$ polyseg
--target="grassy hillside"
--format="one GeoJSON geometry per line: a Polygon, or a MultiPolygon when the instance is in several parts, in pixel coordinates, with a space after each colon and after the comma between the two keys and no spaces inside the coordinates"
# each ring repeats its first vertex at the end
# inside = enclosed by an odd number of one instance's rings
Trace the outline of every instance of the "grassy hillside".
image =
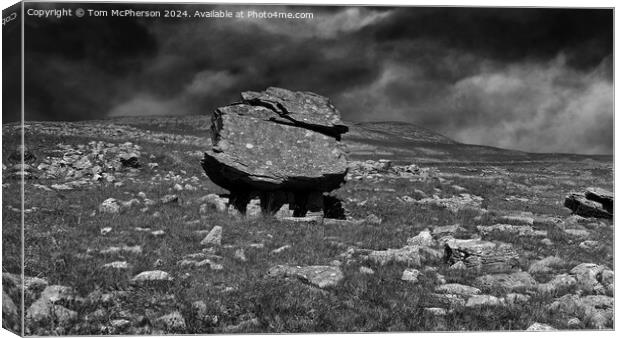
{"type": "MultiPolygon", "coordinates": [[[[294,222],[268,218],[245,218],[214,210],[200,198],[211,193],[227,193],[206,178],[199,162],[210,143],[208,116],[128,118],[74,123],[29,123],[26,129],[26,148],[37,158],[30,161],[32,178],[25,179],[25,276],[43,278],[42,287],[27,289],[25,308],[41,310],[27,320],[26,329],[29,334],[131,334],[266,332],[344,332],[462,330],[523,330],[538,322],[561,328],[610,328],[614,323],[607,316],[609,306],[599,305],[594,310],[582,304],[576,311],[551,309],[565,296],[576,297],[580,302],[613,300],[613,290],[589,291],[571,269],[584,262],[613,267],[613,223],[609,220],[575,218],[561,203],[567,192],[593,186],[613,190],[612,157],[534,154],[457,143],[445,137],[411,125],[384,123],[351,124],[351,132],[343,140],[349,146],[352,160],[393,159],[395,164],[417,164],[426,174],[403,176],[386,173],[354,176],[333,194],[342,200],[351,222],[294,222]],[[543,271],[531,272],[534,283],[512,289],[503,284],[489,286],[478,279],[487,272],[453,269],[445,262],[442,239],[446,235],[510,244],[520,256],[513,272],[530,270],[533,263],[550,256],[561,258],[561,262],[543,271]],[[318,287],[307,279],[268,273],[277,265],[339,267],[344,277],[333,286],[318,287]],[[421,262],[392,259],[381,265],[369,252],[407,247],[409,240],[427,228],[433,237],[421,262]],[[499,303],[469,304],[472,296],[440,297],[442,285],[455,283],[476,287],[481,294],[497,297],[499,303]],[[481,232],[479,226],[501,224],[531,227],[543,236],[517,236],[505,231],[481,232]],[[74,169],[82,157],[114,166],[99,180],[93,180],[92,165],[82,170],[74,169]],[[130,281],[139,273],[154,270],[166,271],[172,280],[140,283],[130,281]],[[576,281],[547,293],[541,286],[559,275],[568,274],[576,281]],[[124,152],[138,152],[138,168],[118,166],[115,157],[124,152]],[[214,226],[222,226],[221,245],[201,245],[201,241],[214,226]],[[54,284],[68,287],[56,300],[45,303],[45,291],[54,284]],[[121,205],[118,213],[104,213],[100,205],[111,197],[121,205]],[[465,195],[481,197],[480,204],[460,205],[465,195]],[[417,281],[402,280],[406,269],[418,270],[417,281]],[[457,207],[451,210],[429,200],[456,201],[457,207]],[[63,162],[55,173],[39,164],[63,162]],[[509,301],[515,292],[529,299],[524,302],[509,301]],[[163,204],[162,197],[175,194],[178,200],[163,204]],[[458,230],[441,232],[441,227],[458,224],[458,230]]],[[[19,128],[15,125],[3,125],[3,282],[9,296],[17,303],[11,274],[19,274],[20,184],[14,175],[16,162],[9,159],[19,144],[19,128]]],[[[5,327],[16,325],[6,316],[5,327]]]]}

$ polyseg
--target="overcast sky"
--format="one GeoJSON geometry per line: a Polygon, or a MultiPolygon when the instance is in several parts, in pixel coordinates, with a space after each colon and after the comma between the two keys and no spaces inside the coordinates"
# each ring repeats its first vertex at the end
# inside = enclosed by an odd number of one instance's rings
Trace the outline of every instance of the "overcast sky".
{"type": "MultiPolygon", "coordinates": [[[[313,12],[313,20],[218,19],[170,20],[107,18],[26,19],[26,118],[32,120],[80,120],[116,116],[208,114],[216,107],[238,100],[240,91],[264,89],[269,86],[311,91],[330,97],[346,121],[406,121],[434,130],[462,142],[539,152],[613,153],[613,14],[611,10],[343,7],[271,7],[272,11],[313,12]]],[[[194,9],[250,10],[251,6],[187,7],[191,14],[194,9]]],[[[105,4],[89,4],[90,8],[104,8],[105,4]]],[[[27,4],[41,9],[43,4],[27,4]]]]}

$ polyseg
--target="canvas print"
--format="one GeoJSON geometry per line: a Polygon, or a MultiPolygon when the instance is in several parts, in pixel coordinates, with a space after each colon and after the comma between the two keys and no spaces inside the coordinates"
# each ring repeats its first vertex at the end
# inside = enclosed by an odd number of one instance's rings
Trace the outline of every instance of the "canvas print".
{"type": "Polygon", "coordinates": [[[614,330],[613,8],[375,6],[96,2],[23,2],[3,10],[2,175],[2,328],[23,336],[41,336],[376,332],[614,330]]]}

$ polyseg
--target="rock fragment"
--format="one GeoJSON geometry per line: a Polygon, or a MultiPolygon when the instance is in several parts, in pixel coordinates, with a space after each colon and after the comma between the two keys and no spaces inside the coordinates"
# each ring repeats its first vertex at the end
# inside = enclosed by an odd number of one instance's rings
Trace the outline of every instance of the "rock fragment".
{"type": "Polygon", "coordinates": [[[345,277],[339,267],[331,266],[305,266],[303,267],[297,266],[279,265],[269,268],[268,275],[274,277],[296,277],[303,281],[320,288],[333,287],[338,285],[338,283],[345,277]]]}

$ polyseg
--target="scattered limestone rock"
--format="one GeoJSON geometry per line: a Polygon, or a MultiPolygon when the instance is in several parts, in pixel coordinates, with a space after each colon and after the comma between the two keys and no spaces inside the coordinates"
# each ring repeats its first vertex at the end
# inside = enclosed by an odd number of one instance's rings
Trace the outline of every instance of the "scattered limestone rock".
{"type": "Polygon", "coordinates": [[[282,246],[271,251],[272,254],[278,254],[286,250],[291,248],[291,245],[287,245],[289,244],[282,246]]]}
{"type": "Polygon", "coordinates": [[[434,292],[441,293],[456,294],[462,296],[467,296],[467,297],[480,294],[481,292],[479,289],[471,286],[455,283],[448,284],[444,284],[436,287],[434,292]]]}
{"type": "Polygon", "coordinates": [[[424,308],[424,310],[423,310],[425,315],[438,316],[443,316],[447,315],[447,310],[443,308],[435,307],[431,307],[429,308],[424,308]]]}
{"type": "Polygon", "coordinates": [[[176,311],[160,317],[155,320],[154,323],[155,326],[164,329],[168,331],[177,332],[183,332],[186,328],[186,324],[184,318],[179,311],[176,311]]]}
{"type": "Polygon", "coordinates": [[[160,199],[161,204],[166,204],[177,203],[179,198],[177,195],[171,194],[170,195],[166,195],[160,199]]]}
{"type": "Polygon", "coordinates": [[[413,283],[417,283],[418,282],[418,278],[420,275],[420,271],[416,269],[406,269],[405,271],[404,269],[402,276],[401,275],[401,280],[413,283]]]}
{"type": "Polygon", "coordinates": [[[450,225],[434,227],[432,233],[433,235],[437,237],[447,235],[456,235],[457,233],[465,231],[466,230],[459,225],[461,224],[453,224],[455,225],[450,225]]]}
{"type": "Polygon", "coordinates": [[[553,327],[547,324],[535,322],[526,329],[526,331],[555,331],[557,330],[553,327]]]}
{"type": "Polygon", "coordinates": [[[206,246],[211,245],[220,246],[221,244],[222,238],[222,234],[223,230],[221,226],[214,226],[204,239],[202,240],[200,244],[206,246]]]}
{"type": "Polygon", "coordinates": [[[509,292],[520,290],[526,290],[531,289],[536,286],[536,282],[530,274],[526,272],[517,272],[509,274],[498,274],[486,275],[476,278],[476,284],[482,288],[493,289],[500,289],[509,292]]]}
{"type": "Polygon", "coordinates": [[[125,252],[135,254],[141,254],[142,252],[142,247],[138,245],[132,246],[123,245],[122,247],[110,247],[106,249],[102,249],[99,254],[116,254],[121,252],[125,252]]]}
{"type": "Polygon", "coordinates": [[[129,265],[126,261],[114,261],[116,262],[107,263],[102,266],[103,269],[108,268],[120,270],[125,270],[129,269],[130,266],[129,265]]]}
{"type": "Polygon", "coordinates": [[[395,249],[379,250],[371,251],[365,258],[377,264],[381,265],[385,265],[391,262],[401,263],[406,264],[412,266],[420,266],[422,263],[422,257],[420,254],[420,248],[416,246],[406,246],[399,249],[395,249]]]}
{"type": "MultiPolygon", "coordinates": [[[[214,210],[223,213],[227,212],[228,208],[228,202],[229,202],[228,198],[223,198],[216,194],[209,194],[199,198],[198,202],[205,205],[204,212],[205,214],[209,210],[214,210]]],[[[201,205],[201,215],[203,212],[203,208],[201,205]]]]}
{"type": "Polygon", "coordinates": [[[454,213],[456,213],[460,210],[468,209],[471,210],[482,210],[481,207],[483,199],[482,197],[477,196],[466,193],[462,193],[457,196],[455,196],[448,198],[440,198],[436,195],[431,198],[424,198],[415,202],[419,204],[433,205],[448,209],[449,210],[454,213]]]}
{"type": "Polygon", "coordinates": [[[575,238],[579,240],[583,240],[588,238],[590,235],[589,231],[585,229],[565,229],[564,232],[565,233],[570,236],[575,238]]]}
{"type": "Polygon", "coordinates": [[[446,307],[452,309],[461,307],[465,307],[466,302],[463,298],[458,295],[450,294],[446,294],[432,293],[428,295],[428,299],[430,303],[438,305],[440,307],[446,307]]]}
{"type": "Polygon", "coordinates": [[[579,318],[573,317],[574,318],[570,318],[567,322],[567,326],[571,329],[578,329],[583,328],[583,324],[579,318]]]}
{"type": "Polygon", "coordinates": [[[506,303],[510,305],[526,304],[530,302],[531,297],[528,295],[517,293],[508,293],[504,298],[506,303]]]}
{"type": "Polygon", "coordinates": [[[374,270],[368,267],[362,266],[359,267],[359,272],[363,274],[371,275],[375,273],[374,270]]]}
{"type": "Polygon", "coordinates": [[[491,295],[474,295],[470,297],[469,297],[465,306],[466,307],[490,306],[500,306],[504,305],[504,301],[503,300],[491,295]]]}
{"type": "Polygon", "coordinates": [[[513,224],[534,225],[534,215],[530,212],[518,212],[520,213],[511,214],[497,217],[496,220],[499,222],[507,222],[513,224]]]}
{"type": "Polygon", "coordinates": [[[371,214],[366,217],[366,221],[371,224],[381,224],[383,220],[379,217],[374,214],[371,214]]]}
{"type": "Polygon", "coordinates": [[[107,198],[109,199],[104,200],[100,206],[99,207],[99,212],[103,213],[118,214],[120,211],[120,206],[116,199],[112,198],[107,198]]]}
{"type": "Polygon", "coordinates": [[[586,292],[593,292],[597,294],[605,294],[608,285],[613,285],[613,271],[603,265],[599,265],[592,263],[583,263],[574,267],[570,272],[576,279],[578,288],[586,292]],[[605,275],[610,277],[605,279],[601,278],[605,275]]]}
{"type": "Polygon", "coordinates": [[[483,236],[487,236],[494,233],[499,233],[505,235],[515,236],[519,236],[542,237],[547,237],[547,231],[538,230],[534,230],[531,226],[527,225],[496,224],[489,226],[478,226],[477,229],[483,236]]]}
{"type": "Polygon", "coordinates": [[[558,257],[554,256],[549,256],[531,264],[528,270],[529,274],[544,273],[550,273],[556,269],[561,267],[566,264],[564,260],[558,257]]]}
{"type": "Polygon", "coordinates": [[[463,261],[457,261],[457,262],[450,266],[449,269],[452,270],[466,270],[467,268],[467,267],[463,261]]]}
{"type": "Polygon", "coordinates": [[[460,239],[449,238],[440,240],[444,245],[444,261],[451,265],[451,266],[461,260],[466,265],[468,269],[474,269],[477,271],[492,272],[505,272],[515,270],[519,265],[519,256],[512,246],[506,243],[485,241],[478,239],[460,239]]]}
{"type": "Polygon", "coordinates": [[[130,321],[126,319],[114,319],[109,322],[110,326],[117,330],[123,330],[127,328],[131,325],[131,321],[130,321]]]}
{"type": "Polygon", "coordinates": [[[581,242],[579,245],[580,248],[587,251],[590,251],[598,249],[601,246],[599,242],[594,240],[588,240],[581,242]]]}
{"type": "Polygon", "coordinates": [[[551,294],[558,295],[565,293],[569,291],[577,284],[577,280],[573,276],[566,274],[561,274],[554,277],[553,279],[546,283],[542,283],[537,285],[538,291],[541,293],[551,294]]]}
{"type": "Polygon", "coordinates": [[[236,250],[235,249],[234,258],[242,262],[246,262],[247,260],[245,253],[243,249],[244,248],[240,248],[236,250]]]}
{"type": "Polygon", "coordinates": [[[332,287],[337,285],[344,277],[344,276],[340,268],[335,266],[307,266],[303,267],[295,266],[279,265],[269,269],[268,275],[274,277],[296,277],[303,281],[320,288],[332,287]]]}
{"type": "Polygon", "coordinates": [[[410,238],[407,240],[407,244],[411,246],[434,246],[435,242],[432,236],[430,231],[427,229],[415,236],[410,238]]]}
{"type": "Polygon", "coordinates": [[[145,271],[140,273],[132,278],[131,281],[133,283],[144,283],[153,282],[172,281],[173,279],[167,272],[159,270],[155,270],[151,271],[145,271]]]}

